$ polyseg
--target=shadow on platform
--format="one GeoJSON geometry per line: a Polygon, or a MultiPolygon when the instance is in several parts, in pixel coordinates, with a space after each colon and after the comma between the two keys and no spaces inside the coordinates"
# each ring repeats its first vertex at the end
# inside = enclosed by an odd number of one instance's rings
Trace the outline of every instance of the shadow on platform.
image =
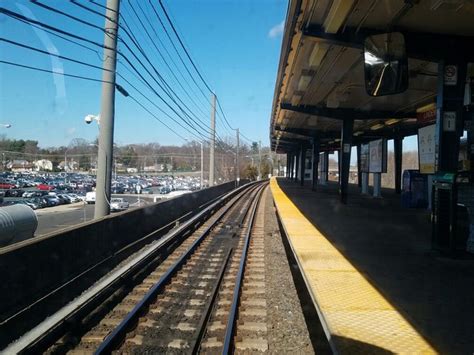
{"type": "MultiPolygon", "coordinates": [[[[439,353],[466,354],[474,352],[474,259],[456,260],[442,257],[431,251],[431,227],[429,214],[426,210],[404,209],[400,207],[400,196],[387,188],[382,191],[382,200],[360,195],[357,186],[350,186],[347,206],[340,203],[336,183],[321,187],[315,192],[308,186],[302,186],[281,177],[278,181],[280,187],[305,216],[367,279],[439,353]]],[[[389,353],[385,350],[365,348],[368,344],[349,344],[366,353],[389,353]]],[[[353,340],[344,338],[343,342],[353,342],[353,340]]]]}

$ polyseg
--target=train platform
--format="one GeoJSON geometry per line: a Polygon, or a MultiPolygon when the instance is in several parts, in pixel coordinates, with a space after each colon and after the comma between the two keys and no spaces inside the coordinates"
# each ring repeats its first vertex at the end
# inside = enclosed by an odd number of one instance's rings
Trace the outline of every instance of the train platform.
{"type": "Polygon", "coordinates": [[[336,184],[319,187],[317,191],[312,191],[309,185],[303,187],[284,178],[272,178],[271,188],[277,210],[288,239],[333,351],[340,353],[436,353],[465,354],[474,352],[474,258],[454,259],[446,258],[432,251],[430,221],[427,211],[400,208],[400,197],[387,190],[383,191],[383,198],[377,199],[360,195],[356,186],[350,186],[348,204],[340,204],[336,184]]]}

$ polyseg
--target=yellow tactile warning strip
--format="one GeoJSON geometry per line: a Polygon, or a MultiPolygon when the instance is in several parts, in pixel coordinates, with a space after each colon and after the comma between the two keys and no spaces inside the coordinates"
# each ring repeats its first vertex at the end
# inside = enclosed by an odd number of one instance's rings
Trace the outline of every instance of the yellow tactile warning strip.
{"type": "Polygon", "coordinates": [[[323,325],[334,349],[339,353],[370,353],[384,350],[389,352],[411,354],[426,354],[437,353],[430,345],[409,323],[361,274],[326,238],[298,209],[281,189],[276,179],[272,178],[270,184],[275,203],[284,228],[310,293],[323,320],[323,325]]]}

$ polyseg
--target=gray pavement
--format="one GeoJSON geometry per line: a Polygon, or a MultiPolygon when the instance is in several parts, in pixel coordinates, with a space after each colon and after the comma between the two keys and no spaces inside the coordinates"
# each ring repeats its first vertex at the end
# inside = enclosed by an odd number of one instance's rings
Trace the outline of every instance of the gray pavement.
{"type": "MultiPolygon", "coordinates": [[[[35,233],[35,236],[39,236],[58,231],[93,219],[94,211],[94,204],[89,205],[82,202],[36,210],[38,219],[38,226],[35,233]]],[[[113,195],[113,197],[120,197],[129,202],[130,208],[134,208],[152,203],[152,198],[146,195],[140,195],[140,206],[138,203],[137,195],[113,195]]]]}
{"type": "Polygon", "coordinates": [[[325,236],[399,311],[419,333],[423,335],[440,354],[473,354],[474,347],[474,258],[454,259],[444,257],[431,250],[431,231],[430,216],[427,210],[405,209],[400,207],[400,196],[394,194],[392,190],[384,189],[382,199],[361,196],[356,186],[350,186],[347,206],[340,203],[336,184],[331,184],[327,187],[319,187],[317,192],[313,192],[309,186],[302,187],[281,177],[278,181],[282,189],[299,209],[325,236]]]}

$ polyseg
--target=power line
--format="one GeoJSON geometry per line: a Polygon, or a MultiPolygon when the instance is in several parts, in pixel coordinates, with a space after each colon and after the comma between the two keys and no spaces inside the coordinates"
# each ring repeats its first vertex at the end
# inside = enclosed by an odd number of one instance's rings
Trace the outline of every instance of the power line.
{"type": "Polygon", "coordinates": [[[161,18],[155,8],[151,0],[149,0],[151,7],[164,31],[178,56],[178,57],[189,75],[194,83],[198,89],[209,103],[210,104],[206,95],[193,76],[188,68],[173,41],[161,18]]]}
{"type": "Polygon", "coordinates": [[[73,38],[89,43],[101,48],[104,48],[110,50],[114,50],[111,48],[106,46],[92,40],[79,36],[67,31],[62,30],[59,28],[52,26],[40,21],[35,20],[26,16],[24,16],[18,13],[14,12],[0,6],[0,13],[3,13],[8,16],[13,18],[22,20],[51,30],[73,38]]]}
{"type": "MultiPolygon", "coordinates": [[[[210,92],[212,92],[211,88],[203,77],[189,53],[184,44],[173,23],[170,17],[167,12],[166,8],[163,4],[162,0],[159,0],[160,5],[173,31],[181,46],[195,70],[198,75],[206,87],[210,92]]],[[[230,129],[235,130],[230,124],[225,115],[219,100],[217,100],[218,102],[218,106],[226,123],[230,129]]]]}
{"type": "Polygon", "coordinates": [[[93,48],[87,46],[78,42],[73,40],[54,32],[44,28],[42,26],[34,24],[22,19],[16,18],[12,18],[14,19],[25,24],[30,26],[41,30],[49,34],[62,39],[63,40],[74,44],[97,54],[100,60],[102,60],[102,59],[99,52],[93,48]]]}
{"type": "Polygon", "coordinates": [[[189,133],[196,137],[197,139],[201,139],[203,137],[198,136],[194,133],[184,126],[178,121],[170,115],[155,103],[148,97],[144,94],[129,81],[123,76],[119,73],[116,74],[120,77],[129,85],[143,97],[148,101],[161,112],[169,118],[174,122],[184,129],[189,133]]]}
{"type": "MultiPolygon", "coordinates": [[[[176,80],[183,90],[187,93],[182,86],[179,81],[174,74],[172,70],[159,49],[154,42],[151,36],[146,27],[140,18],[140,17],[133,7],[132,5],[131,8],[132,10],[153,46],[157,51],[170,71],[174,76],[176,80]]],[[[169,85],[163,78],[164,83],[168,86],[178,101],[180,101],[183,106],[202,124],[196,123],[201,129],[203,129],[209,133],[209,128],[206,123],[203,122],[183,101],[169,85]],[[204,129],[201,124],[205,126],[204,129]]],[[[146,16],[145,17],[151,29],[153,27],[146,16]]],[[[137,3],[144,16],[145,14],[139,3],[137,3]]],[[[190,97],[189,95],[188,93],[188,97],[190,97]]]]}
{"type": "MultiPolygon", "coordinates": [[[[150,41],[157,51],[165,64],[175,79],[178,84],[186,95],[201,113],[205,115],[205,114],[199,105],[192,98],[188,91],[184,87],[173,71],[162,53],[156,45],[141,21],[139,16],[136,13],[133,8],[133,6],[130,6],[133,11],[134,11],[135,15],[138,19],[144,28],[147,34],[150,41]]],[[[166,47],[159,36],[147,14],[140,4],[140,2],[137,2],[137,5],[146,21],[148,23],[149,27],[154,33],[156,38],[162,46],[173,64],[184,81],[187,83],[187,81],[166,47]]],[[[187,86],[191,89],[189,85],[187,86]]]]}
{"type": "MultiPolygon", "coordinates": [[[[176,101],[171,95],[155,78],[144,64],[130,47],[127,42],[122,39],[121,41],[132,55],[139,63],[143,67],[147,73],[160,88],[160,89],[164,91],[173,102],[182,112],[186,116],[195,122],[184,110],[176,101]]],[[[189,126],[201,135],[202,133],[197,130],[193,125],[176,112],[176,110],[154,90],[150,84],[140,73],[127,57],[121,52],[118,52],[144,81],[145,81],[147,85],[173,112],[189,126]]],[[[128,35],[141,54],[149,64],[162,82],[163,82],[167,89],[169,89],[176,97],[177,95],[173,90],[166,82],[161,75],[156,69],[150,60],[133,35],[133,33],[128,33],[128,35]]],[[[204,129],[206,131],[208,130],[204,129]]]]}
{"type": "MultiPolygon", "coordinates": [[[[151,85],[143,76],[128,58],[128,57],[120,53],[119,53],[139,76],[143,80],[147,83],[147,85],[159,99],[173,111],[181,120],[197,132],[200,136],[202,133],[200,132],[186,120],[164,99],[151,85]]],[[[133,56],[145,70],[148,74],[158,85],[166,94],[166,92],[163,87],[154,77],[140,59],[138,58],[134,52],[126,42],[122,40],[121,42],[124,44],[133,56]]],[[[170,99],[176,104],[173,98],[170,99]]]]}
{"type": "Polygon", "coordinates": [[[183,43],[173,24],[162,2],[162,0],[159,0],[160,5],[172,29],[188,58],[197,73],[206,87],[211,93],[212,91],[207,83],[204,79],[200,72],[197,68],[189,53],[183,43]]]}
{"type": "Polygon", "coordinates": [[[97,2],[93,0],[87,0],[91,3],[95,4],[95,5],[107,10],[111,11],[116,12],[116,10],[110,8],[97,2]]]}
{"type": "Polygon", "coordinates": [[[147,108],[134,97],[130,95],[129,97],[135,102],[152,116],[159,122],[163,124],[166,127],[172,132],[179,137],[186,141],[186,138],[185,138],[174,130],[161,120],[147,108]]]}
{"type": "Polygon", "coordinates": [[[91,27],[99,30],[103,32],[106,32],[103,28],[99,26],[86,21],[74,16],[67,13],[58,9],[39,2],[38,0],[29,0],[35,5],[41,7],[49,11],[62,15],[80,23],[84,24],[91,27]]]}
{"type": "Polygon", "coordinates": [[[111,70],[104,69],[100,66],[98,66],[78,60],[68,57],[53,53],[37,48],[33,47],[14,41],[4,38],[0,37],[0,42],[2,41],[20,47],[40,53],[50,56],[56,57],[62,59],[69,61],[86,66],[97,69],[110,71],[111,70]]]}
{"type": "Polygon", "coordinates": [[[57,71],[46,69],[35,67],[30,66],[12,62],[1,60],[0,59],[0,63],[23,68],[37,71],[44,72],[61,75],[63,76],[75,78],[85,80],[97,82],[103,82],[110,83],[112,82],[105,81],[98,79],[71,74],[69,74],[59,71],[57,71]]]}
{"type": "MultiPolygon", "coordinates": [[[[110,48],[88,39],[80,36],[75,35],[67,31],[62,30],[56,27],[48,25],[44,23],[30,18],[1,7],[0,12],[15,19],[31,24],[38,25],[66,35],[95,45],[99,47],[104,48],[110,49],[110,48]]],[[[55,71],[34,67],[29,66],[5,61],[1,61],[1,63],[39,71],[62,75],[75,78],[99,82],[103,82],[102,80],[96,79],[55,71]]],[[[174,109],[172,110],[179,116],[174,109]]],[[[129,59],[124,56],[127,61],[129,59]]]]}

